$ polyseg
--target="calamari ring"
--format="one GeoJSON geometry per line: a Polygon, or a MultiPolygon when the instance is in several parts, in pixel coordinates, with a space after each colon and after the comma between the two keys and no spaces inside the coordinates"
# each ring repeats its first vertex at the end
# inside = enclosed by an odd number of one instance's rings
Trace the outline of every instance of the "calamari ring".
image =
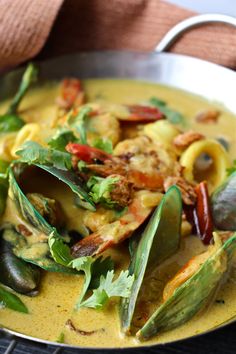
{"type": "Polygon", "coordinates": [[[205,139],[203,140],[197,141],[191,144],[183,153],[180,158],[180,163],[184,168],[183,175],[186,180],[190,182],[194,182],[194,165],[197,159],[200,155],[205,153],[211,157],[214,163],[215,168],[213,172],[210,177],[209,182],[210,192],[214,191],[224,180],[228,176],[226,171],[230,164],[229,158],[225,150],[220,143],[214,140],[210,139],[205,139]]]}

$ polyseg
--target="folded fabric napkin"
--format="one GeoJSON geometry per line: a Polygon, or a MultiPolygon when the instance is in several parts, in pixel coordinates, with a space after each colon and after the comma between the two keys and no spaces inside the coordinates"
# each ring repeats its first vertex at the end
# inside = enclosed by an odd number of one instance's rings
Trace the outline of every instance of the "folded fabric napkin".
{"type": "MultiPolygon", "coordinates": [[[[163,1],[155,0],[112,0],[106,1],[96,0],[0,0],[0,68],[14,66],[39,54],[40,59],[66,53],[70,53],[80,50],[119,49],[151,51],[170,28],[181,20],[193,15],[195,13],[163,1]]],[[[192,30],[185,34],[177,43],[172,46],[171,50],[175,52],[195,56],[236,69],[236,29],[223,25],[213,24],[192,30]]]]}

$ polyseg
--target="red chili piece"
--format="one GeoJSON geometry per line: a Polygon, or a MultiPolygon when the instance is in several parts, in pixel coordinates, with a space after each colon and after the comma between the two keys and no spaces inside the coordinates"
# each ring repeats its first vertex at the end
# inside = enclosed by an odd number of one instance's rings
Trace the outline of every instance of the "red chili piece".
{"type": "Polygon", "coordinates": [[[122,120],[126,120],[132,122],[150,122],[162,119],[164,119],[164,116],[162,112],[160,111],[155,107],[146,106],[138,105],[128,105],[127,108],[129,109],[130,113],[130,115],[125,119],[123,118],[122,120]]]}
{"type": "Polygon", "coordinates": [[[85,145],[74,143],[68,143],[66,147],[66,150],[70,153],[76,156],[78,159],[83,161],[87,163],[93,163],[97,160],[103,162],[108,159],[112,159],[112,155],[109,154],[102,150],[85,145]]]}
{"type": "Polygon", "coordinates": [[[212,234],[213,232],[213,222],[210,205],[208,192],[207,183],[206,181],[199,183],[195,189],[197,196],[197,201],[194,209],[193,210],[193,220],[196,232],[199,236],[204,244],[208,245],[210,243],[213,236],[212,234]]]}

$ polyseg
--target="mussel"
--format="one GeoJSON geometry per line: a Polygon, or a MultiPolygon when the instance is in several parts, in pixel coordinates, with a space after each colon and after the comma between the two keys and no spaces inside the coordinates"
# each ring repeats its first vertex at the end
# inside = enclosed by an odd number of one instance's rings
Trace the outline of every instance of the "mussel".
{"type": "Polygon", "coordinates": [[[215,226],[221,230],[225,230],[236,231],[236,171],[226,179],[224,183],[217,188],[213,194],[211,199],[212,211],[215,226]]]}
{"type": "Polygon", "coordinates": [[[36,265],[48,271],[70,273],[74,273],[76,272],[72,269],[61,265],[55,262],[51,255],[48,243],[48,235],[56,234],[63,239],[58,233],[57,229],[49,224],[45,219],[35,208],[24,194],[18,184],[14,174],[14,170],[10,167],[9,172],[9,196],[13,201],[19,214],[19,219],[23,220],[23,224],[31,231],[34,237],[34,241],[30,242],[30,236],[24,236],[22,233],[20,237],[8,241],[13,245],[13,253],[18,257],[25,261],[36,265]]]}
{"type": "MultiPolygon", "coordinates": [[[[217,233],[213,233],[214,244],[209,246],[206,251],[192,258],[165,286],[163,294],[162,304],[156,308],[136,334],[136,337],[141,341],[146,340],[162,332],[176,327],[184,323],[190,319],[208,303],[218,288],[222,279],[229,267],[233,252],[236,248],[236,233],[223,243],[217,233]]],[[[144,280],[144,276],[148,276],[162,261],[174,253],[178,247],[180,235],[181,213],[181,198],[178,188],[174,186],[169,189],[163,198],[161,203],[154,213],[143,233],[138,244],[133,242],[131,249],[131,262],[129,270],[130,274],[134,274],[135,278],[130,297],[121,301],[120,315],[122,332],[129,334],[135,330],[134,312],[138,304],[140,291],[144,280]]],[[[159,297],[159,291],[157,297],[159,297]]]]}
{"type": "Polygon", "coordinates": [[[136,334],[137,338],[142,341],[147,339],[159,333],[176,327],[184,323],[194,316],[198,312],[209,302],[217,289],[222,278],[226,272],[233,253],[236,247],[236,233],[223,244],[215,232],[214,237],[215,244],[209,247],[206,252],[195,257],[187,263],[167,285],[164,290],[163,297],[164,302],[152,315],[141,329],[136,334]]]}
{"type": "Polygon", "coordinates": [[[9,287],[19,293],[32,296],[37,294],[38,287],[40,280],[40,272],[39,268],[31,264],[26,262],[15,255],[13,251],[13,245],[6,240],[13,239],[16,237],[21,237],[11,225],[4,228],[1,234],[0,243],[0,282],[5,285],[9,287]]]}
{"type": "Polygon", "coordinates": [[[163,198],[159,206],[155,211],[145,229],[137,246],[133,247],[132,253],[133,253],[129,269],[130,275],[134,274],[135,278],[131,291],[130,297],[122,299],[120,309],[121,327],[123,332],[129,334],[131,329],[131,325],[139,292],[146,272],[147,271],[155,267],[165,259],[175,253],[179,246],[180,240],[180,232],[182,209],[181,195],[179,190],[176,186],[172,186],[168,191],[163,198]]]}

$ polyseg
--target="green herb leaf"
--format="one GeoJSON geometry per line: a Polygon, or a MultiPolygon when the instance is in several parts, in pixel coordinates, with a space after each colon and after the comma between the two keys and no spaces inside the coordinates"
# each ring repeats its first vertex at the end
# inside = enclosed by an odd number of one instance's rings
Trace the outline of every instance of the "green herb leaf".
{"type": "Polygon", "coordinates": [[[108,271],[106,277],[102,275],[100,278],[100,284],[98,288],[94,290],[92,295],[86,300],[81,303],[79,307],[88,307],[98,309],[102,308],[105,305],[109,298],[117,296],[127,298],[125,297],[129,297],[134,279],[134,275],[130,276],[128,271],[122,271],[117,279],[113,281],[114,275],[114,271],[108,271]]]}
{"type": "Polygon", "coordinates": [[[7,133],[17,131],[21,129],[24,126],[25,122],[18,116],[14,114],[5,114],[1,116],[0,117],[0,133],[7,133]]]}
{"type": "Polygon", "coordinates": [[[81,144],[87,144],[86,129],[86,120],[88,117],[88,115],[91,111],[91,107],[85,106],[80,109],[78,114],[75,116],[71,116],[69,119],[68,123],[78,131],[80,135],[80,140],[81,144]]]}
{"type": "Polygon", "coordinates": [[[68,130],[59,129],[53,137],[49,140],[48,145],[53,149],[54,149],[65,152],[65,148],[68,143],[72,142],[74,143],[79,141],[76,137],[72,131],[68,130]]]}
{"type": "Polygon", "coordinates": [[[92,144],[93,147],[100,149],[110,154],[114,153],[113,152],[113,148],[112,141],[110,139],[106,138],[98,138],[94,140],[92,144]]]}
{"type": "Polygon", "coordinates": [[[151,105],[152,105],[159,109],[167,118],[172,124],[183,124],[184,122],[184,117],[181,113],[174,110],[167,106],[166,102],[159,99],[155,97],[152,97],[149,101],[151,105]]]}
{"type": "Polygon", "coordinates": [[[29,88],[31,84],[35,82],[37,79],[38,71],[36,67],[33,63],[29,63],[24,73],[17,92],[13,99],[7,112],[7,114],[15,114],[21,101],[25,95],[29,88]]]}
{"type": "Polygon", "coordinates": [[[5,307],[22,313],[28,313],[28,309],[27,308],[21,300],[21,299],[14,294],[8,291],[2,287],[0,287],[0,305],[1,307],[5,307]]]}
{"type": "Polygon", "coordinates": [[[49,236],[48,241],[50,252],[54,260],[58,263],[62,265],[67,267],[69,263],[73,260],[71,255],[69,246],[67,246],[62,238],[57,234],[56,234],[54,230],[49,236]]]}
{"type": "Polygon", "coordinates": [[[110,208],[114,208],[117,204],[116,202],[111,199],[111,197],[110,192],[114,189],[116,184],[119,180],[119,177],[113,177],[109,176],[105,178],[95,176],[91,176],[93,177],[90,177],[87,183],[87,187],[88,187],[90,191],[89,194],[92,198],[95,204],[100,203],[105,206],[110,208]]]}
{"type": "Polygon", "coordinates": [[[39,144],[32,141],[28,141],[21,146],[21,150],[17,151],[16,154],[21,157],[21,162],[25,162],[29,164],[49,165],[62,170],[68,170],[72,168],[71,159],[71,155],[66,152],[62,152],[58,150],[51,149],[47,149],[43,147],[39,144]]]}
{"type": "Polygon", "coordinates": [[[232,166],[225,171],[227,171],[227,175],[229,176],[235,172],[236,172],[236,160],[234,160],[232,166]]]}

